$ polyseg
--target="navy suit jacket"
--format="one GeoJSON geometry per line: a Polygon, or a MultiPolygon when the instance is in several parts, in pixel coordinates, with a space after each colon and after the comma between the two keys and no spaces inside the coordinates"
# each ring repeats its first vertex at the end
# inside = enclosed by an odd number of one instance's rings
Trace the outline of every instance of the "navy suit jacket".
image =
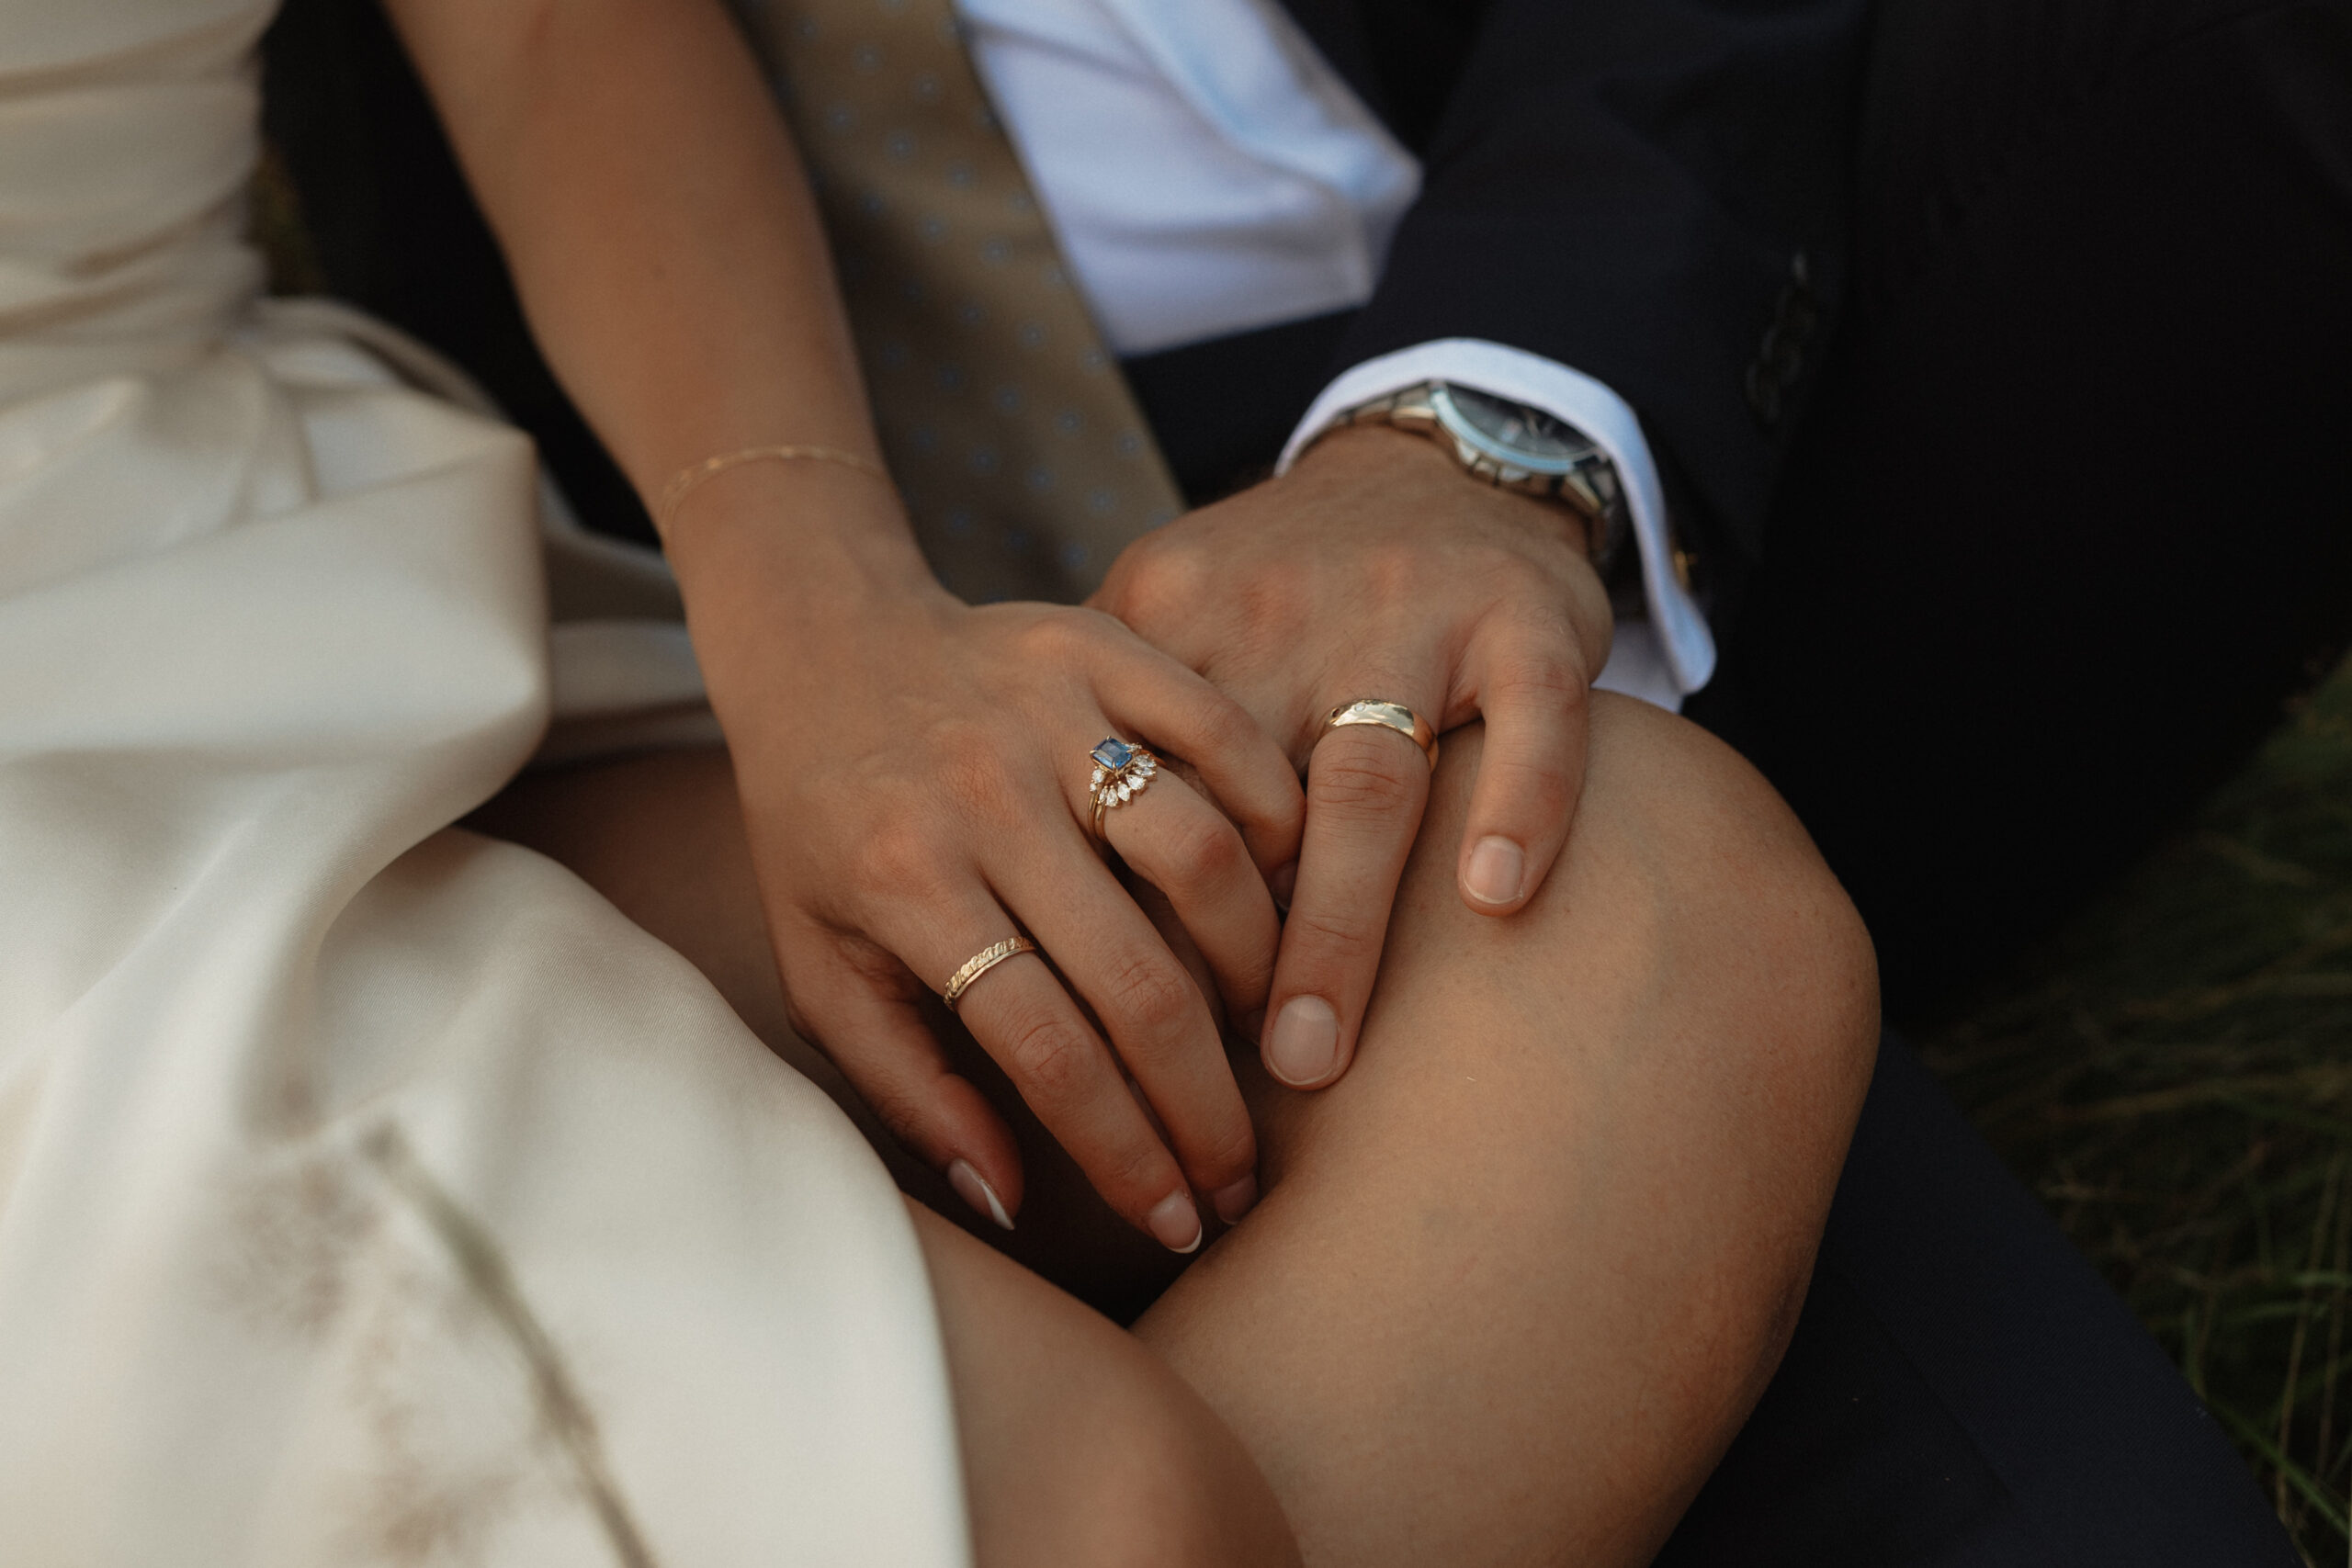
{"type": "Polygon", "coordinates": [[[1426,163],[1423,194],[1401,224],[1376,294],[1350,327],[1336,354],[1343,365],[1431,338],[1468,335],[1509,344],[1569,365],[1609,384],[1638,410],[1650,439],[1746,554],[1756,548],[1784,444],[1839,299],[1867,11],[1866,0],[1285,0],[1294,17],[1370,106],[1426,163]]]}

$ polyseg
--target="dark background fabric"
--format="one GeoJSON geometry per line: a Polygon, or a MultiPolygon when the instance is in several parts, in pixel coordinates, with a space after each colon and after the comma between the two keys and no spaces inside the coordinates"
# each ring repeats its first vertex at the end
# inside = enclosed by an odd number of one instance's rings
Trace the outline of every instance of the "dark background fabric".
{"type": "Polygon", "coordinates": [[[2317,682],[2352,634],[2352,5],[2342,0],[1905,3],[1883,6],[1857,148],[1857,217],[1849,301],[1777,493],[1753,581],[1717,623],[1724,654],[1717,678],[1686,709],[1758,763],[1804,818],[1871,926],[1894,1016],[1917,1019],[1943,1008],[2120,870],[2245,760],[2292,695],[2317,682]]]}

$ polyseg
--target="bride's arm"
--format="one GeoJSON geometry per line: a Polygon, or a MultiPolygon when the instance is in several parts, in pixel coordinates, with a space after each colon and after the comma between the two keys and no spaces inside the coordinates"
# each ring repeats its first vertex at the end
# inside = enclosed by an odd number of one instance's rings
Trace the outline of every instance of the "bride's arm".
{"type": "MultiPolygon", "coordinates": [[[[1106,733],[1146,734],[1196,764],[1240,833],[1171,775],[1153,795],[1165,844],[1140,842],[1130,861],[1152,860],[1234,1010],[1263,1007],[1277,928],[1262,875],[1296,854],[1300,796],[1287,761],[1228,699],[1103,615],[1049,605],[963,606],[932,581],[890,485],[848,463],[763,460],[718,472],[662,525],[713,701],[733,751],[769,929],[796,1021],[822,1043],[893,1131],[979,1208],[1019,1209],[1023,1179],[1011,1135],[970,1083],[950,1072],[916,1005],[971,954],[1025,929],[1107,1027],[1108,1046],[1045,964],[1016,956],[974,985],[962,1017],[1119,1213],[1180,1251],[1201,1235],[1193,1195],[1250,1191],[1254,1139],[1206,1002],[1085,839],[1089,748],[1106,733]],[[1169,1132],[1164,1142],[1126,1089],[1122,1064],[1169,1132]]],[[[711,456],[775,443],[831,446],[874,463],[880,456],[808,188],[749,55],[715,0],[391,0],[390,7],[441,111],[551,366],[642,495],[656,501],[672,475],[711,456]]]]}
{"type": "MultiPolygon", "coordinates": [[[[640,493],[653,498],[670,474],[713,453],[789,438],[880,457],[810,193],[752,62],[718,6],[689,0],[390,0],[389,7],[439,107],[478,198],[495,228],[537,337],[552,367],[640,493]]],[[[890,508],[871,507],[857,520],[801,530],[856,543],[873,571],[906,580],[927,579],[910,534],[890,508]]],[[[672,550],[690,558],[693,543],[682,537],[672,550]]]]}

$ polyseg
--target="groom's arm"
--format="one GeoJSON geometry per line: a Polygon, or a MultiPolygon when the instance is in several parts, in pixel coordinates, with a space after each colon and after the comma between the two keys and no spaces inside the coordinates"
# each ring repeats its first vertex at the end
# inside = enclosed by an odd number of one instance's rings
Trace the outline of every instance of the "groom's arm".
{"type": "Polygon", "coordinates": [[[1351,332],[1339,363],[1349,366],[1434,339],[1479,338],[1547,358],[1603,382],[1639,412],[1646,437],[1690,480],[1738,546],[1753,550],[1795,409],[1810,384],[1845,276],[1848,186],[1867,0],[1617,0],[1565,6],[1556,0],[1493,0],[1485,10],[1427,151],[1424,192],[1397,231],[1379,288],[1351,332]]]}

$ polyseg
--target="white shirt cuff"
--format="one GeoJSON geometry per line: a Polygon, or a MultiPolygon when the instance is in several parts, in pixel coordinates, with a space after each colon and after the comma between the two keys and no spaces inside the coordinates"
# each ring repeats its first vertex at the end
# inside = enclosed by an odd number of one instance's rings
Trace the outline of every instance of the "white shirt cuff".
{"type": "Polygon", "coordinates": [[[1444,339],[1421,344],[1362,363],[1338,378],[1317,397],[1286,444],[1276,470],[1285,471],[1307,444],[1350,409],[1425,381],[1442,380],[1536,408],[1577,428],[1612,460],[1626,496],[1632,531],[1643,565],[1648,626],[1620,627],[1607,665],[1594,684],[1678,710],[1684,696],[1703,687],[1713,673],[1716,649],[1705,619],[1675,572],[1659,473],[1633,409],[1605,384],[1557,362],[1501,344],[1476,339],[1444,339]]]}

